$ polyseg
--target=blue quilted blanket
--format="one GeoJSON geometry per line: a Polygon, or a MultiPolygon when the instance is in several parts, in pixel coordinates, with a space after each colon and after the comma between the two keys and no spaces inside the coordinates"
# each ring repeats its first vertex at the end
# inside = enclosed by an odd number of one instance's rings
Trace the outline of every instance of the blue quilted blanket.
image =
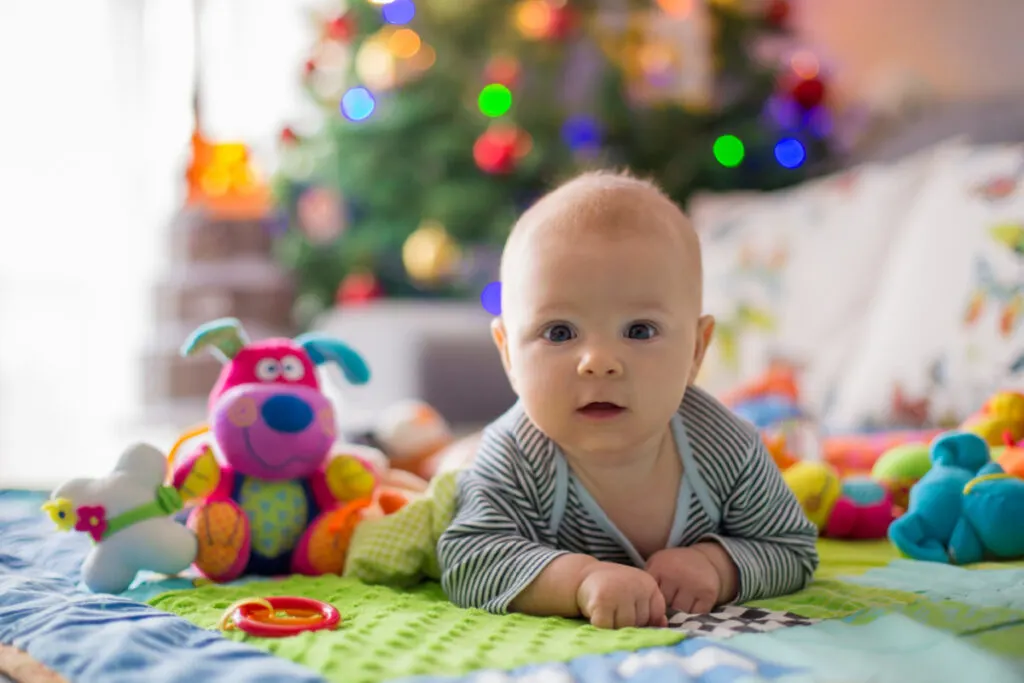
{"type": "MultiPolygon", "coordinates": [[[[479,671],[460,676],[419,677],[415,683],[671,683],[686,681],[725,683],[837,681],[871,683],[904,681],[1014,683],[1024,680],[1024,570],[1021,565],[990,565],[966,569],[899,560],[879,545],[822,544],[823,568],[812,587],[797,595],[733,609],[700,619],[676,618],[673,625],[688,636],[677,645],[581,657],[565,662],[540,662],[509,671],[479,671]]],[[[81,535],[55,534],[49,521],[38,512],[43,494],[0,491],[0,646],[11,646],[74,683],[193,683],[201,681],[308,683],[346,680],[344,675],[321,674],[275,654],[264,644],[238,641],[146,604],[147,600],[171,590],[192,588],[191,580],[144,576],[122,597],[94,595],[77,584],[78,569],[89,545],[81,535]]],[[[0,655],[0,681],[5,672],[0,655]]]]}

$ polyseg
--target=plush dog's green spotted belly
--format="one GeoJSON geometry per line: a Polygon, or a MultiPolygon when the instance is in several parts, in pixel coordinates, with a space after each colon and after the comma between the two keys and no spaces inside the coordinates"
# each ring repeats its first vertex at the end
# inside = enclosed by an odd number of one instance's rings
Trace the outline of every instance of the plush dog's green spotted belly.
{"type": "Polygon", "coordinates": [[[309,523],[309,506],[305,490],[299,482],[293,480],[277,482],[248,478],[243,484],[239,492],[239,502],[249,519],[251,527],[251,542],[253,552],[268,558],[273,558],[292,550],[309,523]]]}

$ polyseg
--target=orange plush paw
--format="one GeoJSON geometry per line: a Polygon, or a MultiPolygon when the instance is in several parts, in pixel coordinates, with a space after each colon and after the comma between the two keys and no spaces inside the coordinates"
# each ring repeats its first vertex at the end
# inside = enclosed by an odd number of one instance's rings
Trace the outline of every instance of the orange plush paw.
{"type": "Polygon", "coordinates": [[[244,570],[249,558],[250,550],[250,532],[248,520],[244,512],[232,501],[217,501],[200,506],[190,516],[188,525],[197,536],[198,544],[195,566],[205,576],[216,582],[230,581],[239,576],[244,570]]]}
{"type": "Polygon", "coordinates": [[[343,573],[349,543],[356,526],[363,518],[363,513],[371,504],[371,499],[361,499],[347,504],[337,509],[324,512],[313,522],[300,541],[296,550],[293,566],[294,572],[309,575],[336,574],[343,573]]]}

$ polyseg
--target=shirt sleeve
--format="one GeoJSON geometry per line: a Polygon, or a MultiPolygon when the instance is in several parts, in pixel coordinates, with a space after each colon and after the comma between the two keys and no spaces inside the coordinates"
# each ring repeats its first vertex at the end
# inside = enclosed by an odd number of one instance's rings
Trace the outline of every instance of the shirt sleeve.
{"type": "Polygon", "coordinates": [[[554,549],[542,542],[546,519],[540,508],[536,482],[531,481],[529,468],[525,465],[512,436],[490,427],[483,435],[475,463],[460,475],[455,516],[451,524],[440,537],[437,547],[443,589],[452,603],[465,608],[477,608],[500,614],[507,612],[509,604],[555,559],[568,552],[554,549]]]}
{"type": "Polygon", "coordinates": [[[758,436],[754,435],[746,451],[745,462],[741,463],[735,484],[723,507],[721,533],[707,536],[704,540],[716,540],[726,551],[738,568],[739,580],[737,603],[779,596],[800,590],[808,584],[818,566],[817,529],[808,518],[758,436]]]}

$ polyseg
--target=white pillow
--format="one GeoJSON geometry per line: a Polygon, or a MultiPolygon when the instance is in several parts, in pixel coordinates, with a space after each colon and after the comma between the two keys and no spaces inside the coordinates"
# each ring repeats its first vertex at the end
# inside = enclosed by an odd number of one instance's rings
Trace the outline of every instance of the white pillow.
{"type": "Polygon", "coordinates": [[[960,420],[977,410],[993,391],[1021,385],[1009,369],[1024,349],[1020,326],[1024,304],[1024,146],[973,147],[961,144],[937,157],[934,168],[907,217],[886,268],[875,270],[877,298],[867,319],[862,342],[847,366],[835,402],[827,416],[830,424],[853,429],[869,423],[883,426],[894,423],[893,396],[897,391],[913,400],[930,399],[930,421],[960,420]],[[969,323],[965,313],[973,303],[975,316],[969,323]]]}
{"type": "Polygon", "coordinates": [[[699,382],[718,394],[762,373],[773,358],[783,358],[801,368],[801,399],[809,412],[823,414],[862,332],[864,320],[877,288],[877,274],[886,260],[909,203],[922,184],[933,158],[952,143],[946,143],[894,164],[865,165],[782,191],[762,194],[750,193],[696,198],[690,208],[704,248],[706,310],[718,319],[718,335],[709,352],[699,382]]]}

